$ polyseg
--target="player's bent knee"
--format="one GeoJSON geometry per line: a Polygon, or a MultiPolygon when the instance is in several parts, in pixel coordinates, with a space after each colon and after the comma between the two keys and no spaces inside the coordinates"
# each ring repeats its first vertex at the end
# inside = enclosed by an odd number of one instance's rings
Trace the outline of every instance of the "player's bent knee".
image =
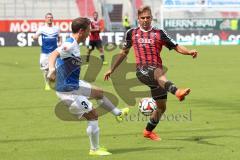
{"type": "Polygon", "coordinates": [[[103,97],[103,90],[99,88],[93,88],[91,93],[93,98],[100,99],[104,98],[103,97]]]}
{"type": "Polygon", "coordinates": [[[93,108],[93,110],[88,113],[86,113],[82,116],[84,117],[89,121],[99,120],[98,119],[98,115],[96,111],[97,110],[93,108]]]}
{"type": "Polygon", "coordinates": [[[102,99],[103,97],[104,91],[102,89],[98,89],[99,95],[98,93],[99,97],[97,98],[102,99]]]}

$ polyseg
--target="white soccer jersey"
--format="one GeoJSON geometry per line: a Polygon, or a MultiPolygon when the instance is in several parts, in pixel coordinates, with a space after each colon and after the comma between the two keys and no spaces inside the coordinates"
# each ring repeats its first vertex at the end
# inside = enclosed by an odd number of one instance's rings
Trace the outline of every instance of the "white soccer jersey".
{"type": "Polygon", "coordinates": [[[60,58],[62,59],[70,57],[80,57],[80,49],[79,45],[76,40],[72,37],[68,37],[70,38],[67,38],[65,42],[59,47],[58,46],[57,50],[60,54],[60,58]]]}
{"type": "Polygon", "coordinates": [[[48,54],[55,50],[57,47],[58,38],[60,31],[58,27],[54,26],[50,27],[46,25],[39,27],[38,32],[37,30],[36,35],[41,35],[42,37],[42,53],[44,54],[48,54]]]}
{"type": "Polygon", "coordinates": [[[80,49],[78,44],[76,40],[72,37],[70,37],[66,39],[66,40],[61,46],[56,49],[60,54],[60,58],[57,59],[56,68],[56,90],[62,92],[67,92],[71,91],[76,90],[79,88],[79,81],[81,62],[80,53],[80,49]]]}
{"type": "Polygon", "coordinates": [[[78,118],[82,118],[81,117],[84,113],[88,113],[93,109],[92,104],[88,99],[88,98],[91,94],[91,85],[85,81],[79,80],[80,72],[81,61],[80,54],[80,50],[79,45],[75,39],[72,36],[66,39],[66,40],[61,46],[56,49],[56,51],[60,53],[60,58],[57,58],[56,71],[56,82],[55,87],[57,96],[66,104],[69,105],[69,109],[70,113],[77,115],[78,115],[78,118]]]}

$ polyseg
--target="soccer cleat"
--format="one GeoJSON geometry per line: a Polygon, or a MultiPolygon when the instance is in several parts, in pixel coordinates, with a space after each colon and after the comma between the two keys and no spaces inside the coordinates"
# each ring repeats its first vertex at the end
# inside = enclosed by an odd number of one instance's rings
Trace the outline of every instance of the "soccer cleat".
{"type": "Polygon", "coordinates": [[[103,146],[99,147],[99,149],[103,151],[108,151],[107,148],[106,148],[103,146]]]}
{"type": "Polygon", "coordinates": [[[50,91],[51,89],[49,85],[49,84],[46,83],[45,85],[45,89],[46,91],[50,91]]]}
{"type": "Polygon", "coordinates": [[[187,89],[178,89],[175,94],[176,96],[179,100],[179,101],[183,101],[185,99],[185,95],[186,97],[190,92],[191,91],[190,88],[185,88],[187,89]]]}
{"type": "Polygon", "coordinates": [[[89,155],[98,156],[105,156],[113,154],[109,152],[108,152],[106,148],[100,148],[96,150],[91,150],[89,151],[89,155]]]}
{"type": "Polygon", "coordinates": [[[103,61],[103,65],[107,65],[109,63],[107,61],[103,61]]]}
{"type": "Polygon", "coordinates": [[[121,115],[117,116],[116,115],[116,119],[118,122],[122,122],[125,116],[127,116],[129,112],[129,108],[124,108],[120,110],[122,111],[121,115]]]}
{"type": "Polygon", "coordinates": [[[144,129],[143,134],[144,137],[147,138],[148,138],[154,141],[160,141],[161,139],[156,133],[151,131],[146,131],[148,130],[144,129]]]}

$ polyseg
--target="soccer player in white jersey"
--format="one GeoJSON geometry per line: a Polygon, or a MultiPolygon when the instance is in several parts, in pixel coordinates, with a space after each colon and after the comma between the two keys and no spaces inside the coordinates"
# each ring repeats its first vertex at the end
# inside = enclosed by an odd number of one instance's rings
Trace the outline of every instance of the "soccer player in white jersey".
{"type": "Polygon", "coordinates": [[[106,97],[105,97],[103,92],[100,88],[93,86],[87,82],[79,79],[81,68],[81,62],[79,43],[85,41],[89,34],[90,28],[90,19],[80,17],[73,20],[71,25],[72,33],[70,37],[59,47],[49,56],[49,72],[47,76],[51,82],[54,81],[55,85],[56,93],[60,100],[66,104],[69,108],[70,113],[74,114],[79,118],[83,117],[87,119],[88,125],[86,130],[90,140],[90,150],[89,155],[108,155],[112,154],[105,149],[100,147],[99,146],[99,136],[98,115],[95,108],[93,108],[92,103],[88,99],[88,97],[96,99],[100,105],[110,112],[115,115],[118,121],[122,121],[124,117],[128,114],[130,108],[119,109],[111,103],[111,101],[106,97]]]}
{"type": "Polygon", "coordinates": [[[47,23],[43,26],[40,26],[35,35],[31,36],[34,40],[39,38],[40,35],[42,39],[42,44],[40,58],[40,68],[42,71],[44,76],[45,84],[45,90],[50,90],[50,89],[46,76],[48,68],[48,60],[49,54],[55,50],[58,46],[58,43],[60,46],[61,42],[60,31],[58,27],[57,26],[53,26],[53,17],[52,13],[47,13],[45,16],[45,23],[47,23]]]}

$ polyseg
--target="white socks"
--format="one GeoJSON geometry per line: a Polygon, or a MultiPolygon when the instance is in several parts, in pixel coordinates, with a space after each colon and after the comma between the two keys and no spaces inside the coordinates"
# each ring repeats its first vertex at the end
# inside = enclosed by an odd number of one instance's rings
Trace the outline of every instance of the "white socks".
{"type": "Polygon", "coordinates": [[[99,133],[98,120],[94,120],[92,121],[88,121],[88,126],[86,130],[89,137],[90,142],[91,150],[95,150],[99,148],[99,133]]]}
{"type": "Polygon", "coordinates": [[[118,116],[122,114],[120,113],[122,113],[120,109],[119,109],[113,104],[112,103],[107,97],[103,96],[103,98],[99,100],[98,99],[98,104],[102,106],[102,107],[108,111],[110,111],[113,115],[118,116]]]}

